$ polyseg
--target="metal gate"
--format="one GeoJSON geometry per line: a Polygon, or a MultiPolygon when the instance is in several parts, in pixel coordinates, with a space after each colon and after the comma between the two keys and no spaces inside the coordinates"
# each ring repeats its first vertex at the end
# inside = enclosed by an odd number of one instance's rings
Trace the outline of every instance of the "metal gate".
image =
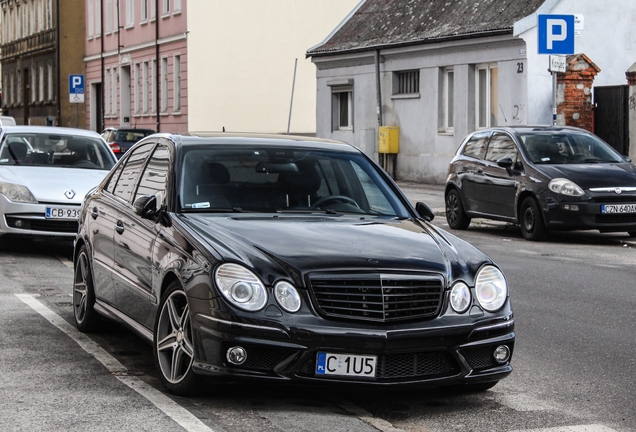
{"type": "Polygon", "coordinates": [[[629,132],[628,109],[629,85],[620,85],[618,86],[608,86],[594,87],[594,101],[595,105],[594,114],[594,133],[604,140],[623,155],[629,155],[629,132]]]}

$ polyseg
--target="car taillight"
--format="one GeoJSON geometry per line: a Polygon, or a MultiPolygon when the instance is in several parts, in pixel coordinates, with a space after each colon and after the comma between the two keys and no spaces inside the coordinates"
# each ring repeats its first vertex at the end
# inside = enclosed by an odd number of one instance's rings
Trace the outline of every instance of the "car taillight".
{"type": "Polygon", "coordinates": [[[108,145],[110,145],[110,147],[114,153],[120,153],[121,151],[121,146],[119,144],[113,143],[108,145]]]}

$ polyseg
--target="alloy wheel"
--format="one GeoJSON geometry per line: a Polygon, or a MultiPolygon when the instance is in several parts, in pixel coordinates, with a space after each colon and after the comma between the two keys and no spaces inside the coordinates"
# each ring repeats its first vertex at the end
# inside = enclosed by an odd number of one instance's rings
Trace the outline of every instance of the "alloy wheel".
{"type": "Polygon", "coordinates": [[[170,384],[177,384],[184,380],[191,369],[193,361],[193,353],[192,334],[189,309],[185,293],[179,289],[169,295],[163,303],[157,324],[155,341],[157,357],[162,375],[170,384]]]}

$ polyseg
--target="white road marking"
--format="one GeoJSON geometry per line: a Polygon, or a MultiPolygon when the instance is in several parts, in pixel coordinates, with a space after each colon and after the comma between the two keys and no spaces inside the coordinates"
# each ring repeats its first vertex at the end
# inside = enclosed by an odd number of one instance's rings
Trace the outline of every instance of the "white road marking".
{"type": "Polygon", "coordinates": [[[509,432],[617,432],[616,430],[609,428],[605,426],[596,424],[590,425],[567,426],[548,428],[518,430],[509,432]]]}
{"type": "Polygon", "coordinates": [[[187,410],[159,391],[155,389],[136,377],[122,374],[128,370],[121,363],[88,337],[79,331],[31,295],[27,294],[15,294],[18,298],[42,316],[77,343],[83,350],[92,355],[112,374],[123,383],[144,397],[173,420],[189,432],[215,432],[187,410]]]}
{"type": "Polygon", "coordinates": [[[362,408],[348,401],[344,400],[337,401],[337,406],[338,406],[347,412],[354,415],[361,420],[366,423],[374,427],[382,432],[405,432],[404,430],[395,428],[393,426],[391,423],[385,420],[375,417],[371,414],[362,408]]]}

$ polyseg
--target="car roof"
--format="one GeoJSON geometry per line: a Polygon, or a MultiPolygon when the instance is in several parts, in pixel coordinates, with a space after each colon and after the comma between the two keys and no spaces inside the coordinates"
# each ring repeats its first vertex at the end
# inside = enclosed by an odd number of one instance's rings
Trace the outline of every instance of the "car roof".
{"type": "Polygon", "coordinates": [[[579,128],[570,126],[550,125],[513,125],[507,126],[499,126],[482,129],[475,131],[474,133],[497,130],[502,130],[514,133],[514,132],[518,133],[545,132],[575,132],[590,133],[589,131],[579,128]]]}
{"type": "Polygon", "coordinates": [[[211,132],[190,132],[186,133],[162,133],[154,135],[169,139],[179,145],[185,146],[207,144],[230,145],[246,145],[253,144],[271,146],[288,146],[312,148],[316,148],[328,150],[351,151],[360,152],[360,149],[350,144],[339,141],[306,136],[279,134],[249,133],[211,132]]]}
{"type": "Polygon", "coordinates": [[[96,132],[89,130],[75,128],[71,128],[52,126],[43,126],[21,125],[15,126],[2,126],[1,128],[3,133],[43,133],[64,135],[87,136],[101,138],[101,136],[96,132]]]}

